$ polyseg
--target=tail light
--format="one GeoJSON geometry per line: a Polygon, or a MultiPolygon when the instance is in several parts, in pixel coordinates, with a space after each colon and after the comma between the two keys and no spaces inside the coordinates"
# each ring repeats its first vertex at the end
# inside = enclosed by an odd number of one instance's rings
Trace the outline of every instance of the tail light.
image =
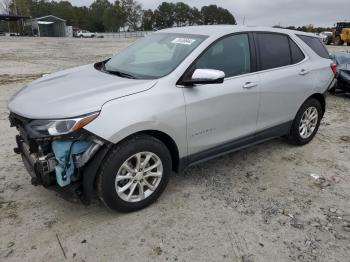
{"type": "Polygon", "coordinates": [[[337,67],[336,63],[332,63],[330,66],[334,74],[336,74],[337,68],[337,67]]]}

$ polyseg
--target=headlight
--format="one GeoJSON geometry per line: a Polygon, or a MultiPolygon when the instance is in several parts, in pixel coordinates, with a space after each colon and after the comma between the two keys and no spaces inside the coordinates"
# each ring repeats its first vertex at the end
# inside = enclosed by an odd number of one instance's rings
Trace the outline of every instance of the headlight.
{"type": "Polygon", "coordinates": [[[49,136],[47,135],[55,136],[67,134],[77,130],[85,126],[96,118],[99,114],[99,112],[94,112],[94,113],[74,118],[69,119],[49,120],[32,120],[28,125],[29,130],[30,128],[31,133],[35,133],[40,136],[49,136]]]}

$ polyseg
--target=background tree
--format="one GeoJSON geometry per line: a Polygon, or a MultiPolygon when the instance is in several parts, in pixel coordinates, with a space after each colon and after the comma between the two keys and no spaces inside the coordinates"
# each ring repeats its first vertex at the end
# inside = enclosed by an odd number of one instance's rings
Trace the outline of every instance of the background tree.
{"type": "Polygon", "coordinates": [[[182,2],[179,2],[175,4],[173,8],[174,16],[174,21],[177,26],[185,26],[189,24],[189,20],[191,19],[191,7],[188,5],[182,2]]]}
{"type": "Polygon", "coordinates": [[[138,28],[141,24],[142,16],[142,6],[137,2],[133,0],[121,0],[120,4],[122,9],[125,16],[125,26],[131,27],[133,30],[137,30],[138,28]]]}
{"type": "Polygon", "coordinates": [[[29,16],[30,14],[30,2],[27,0],[12,0],[10,3],[10,13],[16,15],[29,16]]]}
{"type": "Polygon", "coordinates": [[[203,17],[201,12],[195,7],[193,7],[190,12],[189,26],[190,25],[199,25],[203,24],[203,17]]]}
{"type": "Polygon", "coordinates": [[[135,0],[121,0],[111,3],[110,0],[95,0],[89,7],[83,6],[82,7],[72,6],[71,2],[67,0],[56,1],[52,0],[1,0],[0,9],[2,13],[16,14],[26,16],[39,17],[49,15],[53,15],[66,20],[67,25],[71,25],[94,32],[117,31],[124,27],[130,29],[137,30],[141,28],[144,30],[157,30],[170,27],[179,26],[209,24],[235,24],[234,16],[226,9],[219,7],[215,5],[205,6],[199,11],[196,7],[192,7],[182,2],[173,3],[171,2],[163,2],[153,11],[150,9],[146,10],[142,10],[142,6],[135,0]]]}
{"type": "Polygon", "coordinates": [[[226,9],[219,7],[218,6],[217,13],[217,24],[236,24],[236,21],[233,15],[226,9]]]}
{"type": "Polygon", "coordinates": [[[234,16],[226,9],[224,9],[215,5],[208,5],[210,6],[206,6],[202,7],[201,11],[203,19],[203,23],[207,25],[222,24],[236,24],[236,22],[234,16]]]}
{"type": "Polygon", "coordinates": [[[84,6],[85,7],[73,7],[74,11],[74,16],[72,24],[69,24],[84,29],[90,29],[89,26],[89,19],[88,21],[89,13],[89,8],[84,6]]]}
{"type": "Polygon", "coordinates": [[[153,30],[154,26],[154,14],[152,10],[150,9],[146,10],[144,10],[142,16],[142,29],[146,31],[150,31],[153,30]]]}
{"type": "Polygon", "coordinates": [[[52,14],[52,2],[50,2],[43,0],[31,0],[30,3],[30,12],[32,17],[39,17],[52,14]]]}
{"type": "Polygon", "coordinates": [[[124,21],[125,21],[124,16],[122,9],[119,5],[119,3],[115,3],[114,5],[105,10],[103,17],[103,23],[106,31],[114,32],[118,32],[123,25],[124,21]]]}
{"type": "Polygon", "coordinates": [[[65,20],[67,24],[72,24],[74,20],[75,15],[75,11],[73,7],[69,1],[62,1],[58,2],[52,2],[51,5],[51,14],[55,15],[56,16],[65,20]]]}
{"type": "Polygon", "coordinates": [[[104,21],[103,17],[105,12],[105,10],[109,9],[112,5],[111,4],[108,0],[97,0],[91,4],[89,8],[88,18],[89,23],[88,24],[89,29],[92,31],[104,32],[105,30],[104,21]]]}
{"type": "Polygon", "coordinates": [[[175,20],[174,18],[175,14],[175,4],[172,3],[162,2],[154,12],[154,16],[155,24],[154,22],[155,28],[156,29],[161,29],[166,28],[173,27],[175,20]]]}

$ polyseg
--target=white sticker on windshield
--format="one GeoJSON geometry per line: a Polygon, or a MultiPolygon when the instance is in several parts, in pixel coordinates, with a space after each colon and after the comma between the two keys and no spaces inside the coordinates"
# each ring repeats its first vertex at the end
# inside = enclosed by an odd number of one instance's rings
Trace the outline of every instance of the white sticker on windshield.
{"type": "Polygon", "coordinates": [[[196,40],[195,39],[185,38],[176,38],[170,43],[176,44],[189,45],[193,44],[196,40]]]}

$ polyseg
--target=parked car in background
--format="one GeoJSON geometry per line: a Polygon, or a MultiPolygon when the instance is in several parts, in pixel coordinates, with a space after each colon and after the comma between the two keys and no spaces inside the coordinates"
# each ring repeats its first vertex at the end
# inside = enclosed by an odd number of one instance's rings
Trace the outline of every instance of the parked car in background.
{"type": "Polygon", "coordinates": [[[331,41],[328,41],[333,37],[333,33],[329,31],[324,31],[326,32],[321,32],[319,35],[319,36],[325,44],[327,44],[331,41]]]}
{"type": "Polygon", "coordinates": [[[62,189],[66,192],[72,192],[85,203],[90,203],[95,191],[106,206],[123,212],[141,209],[154,202],[164,190],[173,172],[181,172],[185,167],[278,137],[284,136],[297,145],[305,145],[313,139],[317,132],[326,108],[325,94],[334,80],[335,67],[322,41],[313,34],[280,29],[231,26],[201,26],[174,28],[158,31],[140,39],[126,49],[104,61],[47,75],[27,85],[11,98],[8,105],[11,125],[18,129],[16,153],[20,154],[27,169],[31,175],[33,184],[62,189]]]}
{"type": "Polygon", "coordinates": [[[82,31],[77,31],[76,36],[82,38],[92,38],[96,37],[96,33],[93,33],[86,30],[80,30],[82,31]]]}
{"type": "Polygon", "coordinates": [[[345,92],[350,92],[350,53],[343,52],[339,52],[331,55],[331,57],[334,61],[336,63],[337,67],[336,75],[337,83],[333,89],[332,90],[334,94],[337,88],[345,92]]]}

